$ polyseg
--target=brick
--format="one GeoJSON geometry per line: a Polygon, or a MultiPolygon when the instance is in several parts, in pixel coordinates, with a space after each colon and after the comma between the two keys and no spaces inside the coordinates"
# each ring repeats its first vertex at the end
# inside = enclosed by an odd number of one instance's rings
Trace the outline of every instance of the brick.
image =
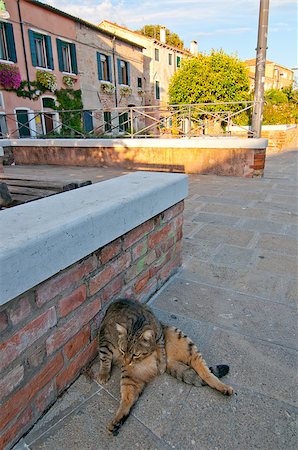
{"type": "Polygon", "coordinates": [[[153,232],[148,238],[148,245],[150,249],[154,248],[169,236],[170,232],[172,231],[173,225],[172,223],[169,223],[167,224],[158,230],[153,232]]]}
{"type": "Polygon", "coordinates": [[[86,299],[87,298],[86,285],[81,285],[71,293],[59,300],[58,304],[58,308],[59,316],[63,317],[67,315],[74,310],[80,306],[86,299]]]}
{"type": "Polygon", "coordinates": [[[97,347],[97,340],[95,339],[89,344],[88,348],[81,353],[70,363],[68,367],[61,372],[57,377],[56,380],[58,392],[60,392],[65,388],[73,381],[74,381],[77,376],[84,367],[93,359],[94,359],[98,352],[97,347]]]}
{"type": "Polygon", "coordinates": [[[11,448],[11,444],[15,443],[33,423],[33,412],[30,406],[20,415],[14,423],[0,438],[0,448],[2,449],[7,448],[11,448]]]}
{"type": "Polygon", "coordinates": [[[1,403],[2,399],[8,395],[20,384],[24,377],[24,367],[21,365],[19,365],[15,367],[9,372],[4,377],[2,374],[0,381],[0,401],[1,403]]]}
{"type": "Polygon", "coordinates": [[[116,240],[107,245],[108,246],[103,247],[100,253],[100,260],[102,264],[105,264],[116,256],[121,252],[122,244],[121,240],[120,238],[116,240]]]}
{"type": "Polygon", "coordinates": [[[78,282],[82,282],[84,277],[85,276],[93,272],[97,267],[97,259],[95,255],[93,255],[86,260],[76,265],[70,269],[66,269],[63,273],[53,277],[48,280],[40,285],[37,289],[36,294],[36,302],[38,306],[41,306],[72,286],[75,286],[78,282]]]}
{"type": "Polygon", "coordinates": [[[88,324],[78,333],[65,345],[64,350],[64,354],[67,356],[68,360],[72,359],[75,355],[81,351],[81,349],[85,347],[88,343],[90,338],[90,325],[88,324]]]}
{"type": "Polygon", "coordinates": [[[0,364],[0,369],[6,367],[17,357],[26,349],[30,347],[33,343],[48,332],[52,327],[56,325],[57,321],[55,308],[53,307],[44,313],[29,323],[15,334],[9,339],[0,345],[0,351],[1,355],[0,364]]]}
{"type": "Polygon", "coordinates": [[[123,285],[123,275],[121,274],[110,282],[100,293],[100,297],[102,301],[102,303],[105,303],[113,298],[113,297],[121,292],[123,285]]]}
{"type": "Polygon", "coordinates": [[[161,243],[155,250],[157,258],[159,258],[170,249],[174,245],[175,241],[175,237],[172,237],[162,242],[161,243]]]}
{"type": "Polygon", "coordinates": [[[154,220],[152,219],[150,220],[145,222],[141,225],[132,230],[124,236],[123,250],[124,249],[126,249],[130,247],[145,236],[151,232],[154,228],[154,220]]]}
{"type": "Polygon", "coordinates": [[[179,214],[182,214],[184,209],[184,203],[183,201],[178,203],[172,207],[168,209],[162,213],[163,222],[167,222],[171,220],[179,214]]]}
{"type": "Polygon", "coordinates": [[[80,309],[77,313],[64,323],[64,325],[59,327],[46,341],[46,345],[47,355],[52,354],[56,350],[62,347],[71,338],[80,331],[82,327],[88,323],[99,311],[101,307],[100,299],[95,299],[94,301],[80,309]]]}
{"type": "Polygon", "coordinates": [[[151,251],[137,261],[129,268],[125,274],[125,282],[127,283],[134,279],[136,277],[149,267],[156,259],[156,254],[155,250],[151,250],[151,251]]]}
{"type": "Polygon", "coordinates": [[[53,379],[36,397],[34,401],[34,403],[40,414],[41,414],[54,402],[57,397],[56,388],[56,383],[53,379]]]}
{"type": "Polygon", "coordinates": [[[33,347],[28,356],[26,360],[27,365],[31,368],[36,368],[39,366],[41,366],[46,356],[45,344],[43,341],[42,345],[35,348],[33,347]]]}
{"type": "Polygon", "coordinates": [[[134,284],[134,290],[138,295],[143,289],[144,291],[145,286],[147,285],[150,278],[150,271],[148,271],[139,279],[134,284]]]}
{"type": "Polygon", "coordinates": [[[14,307],[9,312],[10,319],[13,325],[16,325],[24,320],[30,314],[31,310],[31,306],[28,297],[23,297],[18,299],[15,303],[14,307]]]}
{"type": "Polygon", "coordinates": [[[2,407],[0,410],[0,429],[4,429],[7,425],[12,420],[31,403],[31,401],[42,388],[48,384],[63,367],[63,357],[61,353],[59,353],[47,363],[40,372],[37,373],[30,381],[30,382],[16,392],[9,399],[2,407]]]}
{"type": "Polygon", "coordinates": [[[96,293],[106,285],[114,278],[120,273],[121,273],[128,268],[131,262],[131,257],[130,253],[126,252],[118,258],[113,262],[111,263],[100,272],[90,279],[89,283],[89,287],[90,295],[94,295],[96,293]]]}
{"type": "Polygon", "coordinates": [[[136,244],[132,249],[132,260],[134,261],[146,254],[148,247],[148,242],[147,238],[141,242],[136,244]]]}
{"type": "Polygon", "coordinates": [[[160,279],[164,282],[169,278],[172,273],[173,273],[181,266],[182,262],[182,256],[181,254],[177,254],[174,258],[173,260],[172,260],[167,264],[163,267],[159,275],[159,279],[160,279]]]}
{"type": "Polygon", "coordinates": [[[0,332],[2,332],[7,328],[8,324],[8,319],[6,311],[2,311],[1,313],[0,311],[0,332]]]}

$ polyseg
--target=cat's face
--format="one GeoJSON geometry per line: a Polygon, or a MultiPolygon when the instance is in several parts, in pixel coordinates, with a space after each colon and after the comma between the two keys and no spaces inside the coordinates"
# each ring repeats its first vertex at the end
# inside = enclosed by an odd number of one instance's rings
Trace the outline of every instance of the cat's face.
{"type": "Polygon", "coordinates": [[[140,332],[136,334],[132,335],[128,335],[126,328],[119,324],[115,324],[118,332],[118,345],[119,351],[123,359],[124,365],[131,365],[141,361],[151,354],[155,350],[155,346],[154,334],[153,330],[149,329],[140,330],[140,332]]]}

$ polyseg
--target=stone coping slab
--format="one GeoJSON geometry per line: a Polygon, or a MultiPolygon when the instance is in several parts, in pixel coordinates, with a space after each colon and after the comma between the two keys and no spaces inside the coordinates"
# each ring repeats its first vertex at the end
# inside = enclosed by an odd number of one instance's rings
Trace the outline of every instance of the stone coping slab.
{"type": "Polygon", "coordinates": [[[177,203],[186,198],[188,190],[187,176],[183,174],[169,174],[153,172],[135,172],[135,173],[91,185],[11,208],[0,212],[0,305],[19,295],[103,246],[177,203]]]}
{"type": "Polygon", "coordinates": [[[2,146],[27,147],[100,147],[110,147],[115,148],[119,147],[132,148],[137,148],[141,147],[146,148],[194,148],[236,148],[259,149],[265,149],[268,144],[268,140],[264,138],[253,138],[249,139],[229,137],[202,137],[198,138],[176,138],[162,139],[153,138],[151,139],[143,138],[103,139],[19,139],[6,139],[2,141],[2,146]]]}

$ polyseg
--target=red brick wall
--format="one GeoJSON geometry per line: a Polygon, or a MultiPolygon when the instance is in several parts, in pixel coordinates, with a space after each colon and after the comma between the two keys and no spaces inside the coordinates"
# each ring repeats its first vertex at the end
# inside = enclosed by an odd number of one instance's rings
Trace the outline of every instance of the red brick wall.
{"type": "MultiPolygon", "coordinates": [[[[265,155],[265,149],[243,148],[184,148],[182,139],[180,148],[173,148],[169,146],[151,147],[133,147],[129,148],[119,146],[115,148],[111,147],[78,147],[20,146],[12,147],[14,158],[16,164],[42,164],[88,166],[106,166],[140,170],[152,170],[188,173],[209,174],[232,176],[251,177],[255,176],[253,164],[255,154],[261,152],[265,155]]],[[[261,175],[258,171],[257,176],[261,175]]]]}
{"type": "Polygon", "coordinates": [[[177,269],[181,263],[181,247],[183,216],[183,201],[172,207],[54,276],[4,305],[0,309],[1,354],[0,363],[0,448],[10,448],[36,421],[66,387],[76,379],[82,369],[95,357],[97,352],[96,338],[105,305],[113,299],[125,296],[139,300],[145,300],[158,290],[177,269]]]}

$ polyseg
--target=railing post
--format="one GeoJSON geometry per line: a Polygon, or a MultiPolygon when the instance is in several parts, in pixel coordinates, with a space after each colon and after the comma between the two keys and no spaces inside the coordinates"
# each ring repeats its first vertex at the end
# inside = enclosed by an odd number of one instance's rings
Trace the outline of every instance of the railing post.
{"type": "Polygon", "coordinates": [[[133,117],[133,109],[131,106],[130,111],[130,115],[131,131],[131,137],[133,140],[134,136],[134,132],[133,117]]]}

